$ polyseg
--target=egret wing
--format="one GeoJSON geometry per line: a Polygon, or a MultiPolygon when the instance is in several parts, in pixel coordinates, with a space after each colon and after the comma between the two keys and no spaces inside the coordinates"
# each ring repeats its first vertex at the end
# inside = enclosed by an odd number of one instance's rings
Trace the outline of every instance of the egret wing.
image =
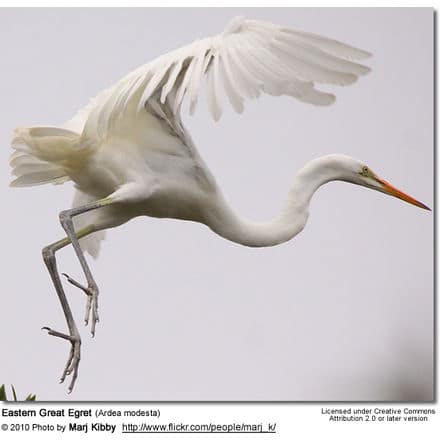
{"type": "Polygon", "coordinates": [[[301,101],[317,105],[328,105],[334,102],[335,95],[315,89],[315,83],[346,85],[353,83],[358,77],[367,73],[369,68],[354,61],[368,57],[369,53],[337,41],[313,34],[293,30],[265,22],[238,17],[232,20],[221,34],[198,41],[162,56],[134,71],[97,97],[87,111],[86,132],[103,138],[125,118],[133,118],[138,113],[146,110],[156,113],[159,106],[161,115],[171,126],[180,124],[180,110],[184,98],[188,98],[190,114],[195,111],[202,85],[205,82],[209,110],[214,120],[218,120],[222,115],[221,96],[225,95],[236,112],[243,112],[245,100],[256,98],[262,93],[273,95],[289,95],[301,101]]]}

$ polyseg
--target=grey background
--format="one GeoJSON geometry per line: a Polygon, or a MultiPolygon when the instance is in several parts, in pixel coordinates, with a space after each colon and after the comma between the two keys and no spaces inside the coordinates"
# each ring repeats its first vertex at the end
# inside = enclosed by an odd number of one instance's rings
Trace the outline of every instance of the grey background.
{"type": "MultiPolygon", "coordinates": [[[[201,225],[170,220],[138,219],[110,232],[98,260],[90,263],[101,290],[101,320],[94,341],[82,327],[83,349],[79,380],[71,397],[66,395],[67,385],[57,385],[69,349],[68,344],[38,330],[45,324],[64,331],[64,318],[39,252],[43,246],[63,236],[56,214],[71,205],[71,185],[9,189],[8,155],[12,129],[20,125],[61,124],[91,97],[140,64],[193,40],[220,32],[235,14],[258,18],[336,38],[375,53],[368,63],[374,71],[349,88],[324,88],[337,91],[337,104],[328,108],[314,108],[287,98],[263,97],[249,104],[241,117],[228,108],[219,124],[212,123],[203,104],[194,117],[185,117],[187,127],[232,205],[249,219],[268,219],[280,208],[294,173],[308,160],[327,153],[341,152],[366,161],[378,174],[432,207],[433,195],[433,9],[234,9],[21,9],[0,10],[1,79],[1,152],[0,195],[2,202],[2,282],[0,332],[0,382],[13,383],[21,396],[32,391],[41,400],[426,400],[433,398],[433,215],[385,195],[343,183],[332,183],[319,190],[312,202],[310,218],[305,230],[290,243],[267,249],[250,249],[225,241],[201,225]]],[[[81,280],[81,271],[71,248],[59,253],[59,269],[81,280]]],[[[84,298],[74,287],[65,286],[79,324],[83,316],[84,298]]]]}

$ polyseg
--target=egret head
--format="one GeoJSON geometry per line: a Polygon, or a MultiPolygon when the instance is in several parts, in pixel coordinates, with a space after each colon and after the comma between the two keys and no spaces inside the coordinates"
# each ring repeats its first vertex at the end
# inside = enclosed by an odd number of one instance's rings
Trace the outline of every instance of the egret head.
{"type": "Polygon", "coordinates": [[[356,160],[352,167],[350,167],[353,174],[353,180],[350,179],[353,183],[361,185],[387,194],[398,198],[406,202],[424,209],[431,210],[429,207],[405,193],[399,190],[373,172],[370,167],[363,163],[356,160]]]}
{"type": "MultiPolygon", "coordinates": [[[[364,162],[343,154],[331,154],[314,159],[307,163],[298,173],[300,190],[293,193],[296,198],[300,197],[305,187],[309,187],[313,194],[320,186],[331,181],[343,181],[359,185],[382,192],[395,197],[426,210],[431,210],[428,206],[399,190],[380,177],[367,165],[364,162]]],[[[308,202],[311,196],[309,193],[305,198],[308,202]]]]}

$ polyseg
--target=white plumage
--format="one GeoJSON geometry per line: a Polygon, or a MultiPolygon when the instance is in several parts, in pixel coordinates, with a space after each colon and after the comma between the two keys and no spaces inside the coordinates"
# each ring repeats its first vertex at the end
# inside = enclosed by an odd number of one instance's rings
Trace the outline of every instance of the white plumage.
{"type": "Polygon", "coordinates": [[[334,95],[315,90],[314,82],[341,85],[352,84],[358,76],[368,73],[369,68],[348,60],[368,57],[369,53],[338,42],[311,34],[295,31],[268,23],[240,18],[232,20],[221,35],[200,40],[164,55],[134,71],[119,81],[114,87],[101,93],[88,110],[87,130],[105,137],[134,102],[140,111],[151,97],[172,109],[173,114],[177,114],[186,93],[190,104],[190,112],[194,112],[202,82],[206,73],[209,110],[216,121],[221,117],[220,93],[224,90],[231,105],[238,113],[243,110],[244,100],[257,97],[262,92],[274,95],[290,95],[302,101],[319,105],[330,105],[335,99],[334,95]]]}
{"type": "Polygon", "coordinates": [[[140,67],[100,94],[61,127],[17,128],[12,145],[15,150],[10,160],[16,178],[10,185],[22,186],[73,181],[76,187],[73,209],[60,213],[60,220],[68,238],[47,246],[43,254],[65,314],[69,329],[68,335],[46,328],[50,334],[71,340],[72,348],[62,379],[73,372],[70,391],[76,380],[79,362],[80,338],[61,285],[54,256],[58,249],[72,243],[88,282],[87,288],[68,277],[69,281],[87,293],[86,323],[92,311],[92,335],[98,320],[97,288],[78,242],[79,237],[83,249],[96,256],[105,230],[119,225],[137,216],[165,217],[194,221],[204,224],[226,239],[248,246],[259,247],[272,246],[289,240],[300,232],[306,224],[310,199],[320,186],[332,180],[342,180],[390,194],[422,208],[428,209],[425,205],[396,189],[373,173],[363,162],[341,155],[329,155],[312,161],[301,169],[295,178],[283,210],[274,220],[267,222],[251,222],[238,217],[224,199],[220,189],[183,126],[180,113],[185,96],[191,113],[195,112],[202,88],[206,88],[208,109],[216,122],[222,115],[221,97],[225,95],[232,108],[239,113],[243,111],[246,100],[257,98],[262,93],[291,96],[306,103],[317,105],[328,105],[334,103],[335,95],[316,89],[315,84],[349,85],[370,69],[352,60],[368,57],[369,53],[336,41],[312,34],[288,29],[269,23],[235,17],[220,35],[200,40],[162,56],[140,67]]]}
{"type": "MultiPolygon", "coordinates": [[[[334,95],[317,90],[313,82],[343,85],[350,84],[359,76],[368,72],[370,68],[347,60],[366,58],[369,53],[339,42],[311,34],[288,29],[269,23],[236,17],[230,22],[222,34],[200,40],[164,55],[140,67],[94,98],[60,129],[55,127],[17,128],[12,146],[17,150],[10,159],[16,178],[10,186],[30,186],[49,182],[62,183],[72,178],[65,162],[80,157],[81,152],[100,147],[114,137],[132,128],[132,121],[138,119],[137,114],[147,111],[166,124],[167,128],[177,136],[184,137],[183,129],[180,119],[180,110],[184,96],[188,98],[190,113],[194,113],[202,85],[206,81],[208,107],[214,120],[220,119],[222,111],[220,98],[224,93],[235,111],[242,113],[245,100],[257,98],[262,92],[273,95],[288,95],[305,102],[317,105],[328,105],[335,101],[334,95]]],[[[94,244],[92,236],[81,240],[82,247],[96,257],[103,234],[94,234],[94,238],[101,238],[94,244]]],[[[91,201],[93,194],[87,195],[87,185],[76,182],[85,192],[75,195],[74,206],[78,206],[78,201],[91,201]]],[[[77,227],[84,225],[90,213],[75,220],[77,227]]]]}

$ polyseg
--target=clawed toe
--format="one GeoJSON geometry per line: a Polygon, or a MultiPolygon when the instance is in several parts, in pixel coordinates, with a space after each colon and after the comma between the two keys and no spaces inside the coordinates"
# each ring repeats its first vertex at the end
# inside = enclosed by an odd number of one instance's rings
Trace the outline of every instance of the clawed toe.
{"type": "Polygon", "coordinates": [[[88,288],[84,286],[80,283],[75,280],[67,274],[66,273],[62,273],[63,276],[66,277],[67,281],[76,287],[77,287],[83,291],[86,295],[90,296],[90,293],[88,288]]]}
{"type": "Polygon", "coordinates": [[[48,327],[42,327],[42,330],[48,331],[48,334],[57,337],[71,341],[71,347],[68,359],[60,379],[58,383],[63,383],[66,377],[72,375],[72,379],[68,388],[68,393],[71,393],[75,384],[78,374],[79,365],[80,361],[80,354],[81,340],[79,335],[70,335],[53,330],[48,327]]]}
{"type": "Polygon", "coordinates": [[[68,282],[81,290],[87,295],[87,300],[86,304],[84,322],[87,327],[90,318],[90,314],[92,314],[91,331],[92,338],[94,336],[95,332],[96,323],[100,322],[99,321],[98,308],[98,294],[99,292],[97,286],[93,284],[86,287],[80,283],[75,280],[67,274],[63,273],[62,275],[65,276],[68,282]]]}
{"type": "Polygon", "coordinates": [[[42,330],[47,330],[49,335],[62,338],[68,340],[72,342],[73,336],[63,333],[53,330],[51,328],[44,326],[46,327],[42,327],[42,330]]]}

